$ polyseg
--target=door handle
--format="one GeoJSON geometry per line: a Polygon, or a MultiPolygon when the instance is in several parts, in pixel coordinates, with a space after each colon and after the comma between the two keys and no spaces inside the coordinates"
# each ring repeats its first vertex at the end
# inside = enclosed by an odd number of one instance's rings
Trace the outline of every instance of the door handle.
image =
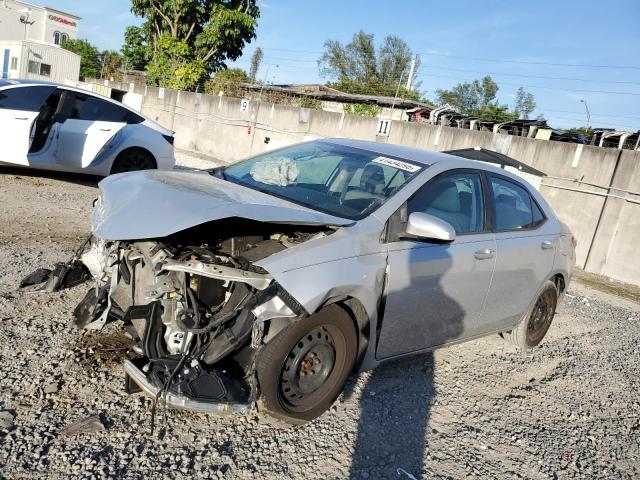
{"type": "Polygon", "coordinates": [[[553,243],[549,241],[543,241],[541,244],[541,248],[544,249],[552,249],[553,247],[553,243]]]}
{"type": "Polygon", "coordinates": [[[14,117],[14,119],[19,120],[28,120],[28,117],[14,117]]]}
{"type": "Polygon", "coordinates": [[[108,132],[112,130],[109,128],[101,128],[100,130],[104,132],[108,132]]]}
{"type": "Polygon", "coordinates": [[[474,253],[474,257],[479,260],[490,259],[495,257],[495,251],[487,248],[488,249],[483,249],[479,250],[474,253]]]}

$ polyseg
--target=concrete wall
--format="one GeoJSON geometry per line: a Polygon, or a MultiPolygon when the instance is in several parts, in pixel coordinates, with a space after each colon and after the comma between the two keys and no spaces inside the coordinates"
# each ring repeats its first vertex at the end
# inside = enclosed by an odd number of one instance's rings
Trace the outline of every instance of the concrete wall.
{"type": "MultiPolygon", "coordinates": [[[[376,136],[378,119],[264,103],[251,102],[243,108],[240,99],[166,90],[141,86],[134,89],[144,96],[142,112],[168,128],[175,130],[175,147],[202,153],[227,161],[233,161],[274,148],[310,139],[330,137],[344,137],[393,143],[439,151],[480,146],[503,153],[545,172],[548,176],[541,183],[540,190],[562,220],[568,224],[578,240],[577,265],[590,271],[640,285],[640,256],[636,250],[640,237],[640,152],[627,151],[532,139],[492,133],[404,122],[392,122],[389,138],[376,136]]],[[[130,91],[129,85],[111,85],[130,91]]]]}

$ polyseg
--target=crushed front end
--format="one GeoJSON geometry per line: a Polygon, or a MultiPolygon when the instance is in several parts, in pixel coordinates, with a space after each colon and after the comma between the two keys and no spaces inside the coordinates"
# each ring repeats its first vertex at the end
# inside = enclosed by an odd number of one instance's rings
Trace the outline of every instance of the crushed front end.
{"type": "Polygon", "coordinates": [[[77,326],[86,329],[100,329],[109,322],[121,321],[126,332],[134,340],[134,350],[140,357],[125,362],[126,384],[129,393],[141,391],[170,406],[205,412],[247,412],[253,407],[258,391],[254,365],[261,346],[289,323],[307,314],[300,304],[278,285],[268,273],[253,263],[313,238],[328,235],[327,229],[276,225],[239,219],[225,219],[161,239],[133,241],[105,241],[93,236],[73,263],[86,269],[93,279],[91,287],[73,313],[77,326]]]}

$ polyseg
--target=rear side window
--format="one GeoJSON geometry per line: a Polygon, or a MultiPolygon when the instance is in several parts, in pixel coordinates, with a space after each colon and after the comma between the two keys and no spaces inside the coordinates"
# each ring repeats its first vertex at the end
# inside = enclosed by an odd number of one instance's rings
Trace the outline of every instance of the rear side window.
{"type": "Polygon", "coordinates": [[[495,207],[495,226],[498,231],[525,229],[534,228],[544,222],[545,218],[543,213],[537,204],[531,197],[527,189],[513,182],[500,178],[490,176],[491,193],[495,207]]]}
{"type": "Polygon", "coordinates": [[[44,85],[40,86],[18,87],[2,90],[0,92],[0,109],[4,109],[25,111],[38,112],[47,98],[56,90],[56,86],[47,86],[44,85]]]}
{"type": "Polygon", "coordinates": [[[69,118],[81,120],[94,121],[118,122],[135,123],[140,123],[145,119],[118,105],[92,96],[76,93],[73,99],[73,104],[69,118]]]}

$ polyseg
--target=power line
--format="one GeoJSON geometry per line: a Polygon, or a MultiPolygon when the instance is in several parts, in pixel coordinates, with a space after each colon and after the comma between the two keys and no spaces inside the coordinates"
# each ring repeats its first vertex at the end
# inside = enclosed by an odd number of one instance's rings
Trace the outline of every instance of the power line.
{"type": "Polygon", "coordinates": [[[481,61],[505,63],[509,63],[533,65],[560,66],[565,67],[597,68],[622,69],[629,69],[640,70],[640,66],[626,65],[605,65],[583,64],[560,63],[552,62],[540,62],[515,60],[499,59],[479,57],[460,56],[456,55],[433,53],[425,52],[427,53],[419,53],[419,55],[426,55],[431,56],[455,58],[468,60],[481,61]]]}
{"type": "MultiPolygon", "coordinates": [[[[503,72],[493,72],[482,70],[476,70],[462,69],[450,67],[444,67],[427,65],[423,65],[418,69],[421,71],[431,69],[445,70],[465,72],[482,74],[483,75],[498,75],[511,76],[525,78],[531,78],[553,80],[601,83],[625,84],[634,85],[640,85],[640,82],[610,80],[592,79],[581,78],[561,77],[519,74],[503,72]]],[[[300,59],[281,57],[267,57],[272,61],[298,62],[311,63],[317,63],[319,60],[300,59]]],[[[358,65],[366,65],[377,66],[377,63],[373,62],[362,62],[358,65]]],[[[316,67],[299,67],[297,68],[314,69],[316,67]]]]}
{"type": "MultiPolygon", "coordinates": [[[[514,83],[500,82],[501,85],[505,85],[521,87],[525,88],[538,89],[542,89],[560,91],[565,91],[585,93],[610,94],[613,95],[621,95],[640,96],[640,92],[621,92],[613,91],[595,90],[575,89],[560,87],[555,87],[536,85],[529,85],[514,83]]],[[[445,78],[457,80],[465,80],[459,77],[449,76],[443,75],[431,74],[430,77],[445,78]]]]}
{"type": "MultiPolygon", "coordinates": [[[[640,120],[640,117],[621,115],[614,115],[598,113],[591,113],[591,117],[597,116],[604,117],[625,118],[629,119],[640,120]]],[[[584,112],[568,111],[562,110],[558,110],[545,108],[545,111],[548,111],[562,113],[568,113],[573,114],[584,115],[584,112]]]]}
{"type": "MultiPolygon", "coordinates": [[[[479,61],[533,65],[559,66],[566,67],[595,68],[624,69],[629,69],[640,70],[640,66],[630,65],[609,65],[591,64],[571,63],[551,62],[533,61],[491,58],[454,55],[450,54],[430,52],[422,52],[417,55],[426,56],[430,56],[461,59],[479,61]]],[[[289,49],[275,48],[268,48],[266,47],[262,50],[267,50],[300,53],[323,54],[323,51],[289,49]]]]}
{"type": "Polygon", "coordinates": [[[427,70],[432,69],[476,73],[486,75],[521,77],[522,78],[531,78],[551,80],[574,81],[584,82],[603,83],[623,84],[636,85],[640,85],[640,82],[622,81],[578,78],[562,77],[553,77],[537,75],[530,75],[500,72],[490,72],[478,70],[461,69],[448,67],[440,67],[428,65],[422,65],[419,70],[427,70]]]}

